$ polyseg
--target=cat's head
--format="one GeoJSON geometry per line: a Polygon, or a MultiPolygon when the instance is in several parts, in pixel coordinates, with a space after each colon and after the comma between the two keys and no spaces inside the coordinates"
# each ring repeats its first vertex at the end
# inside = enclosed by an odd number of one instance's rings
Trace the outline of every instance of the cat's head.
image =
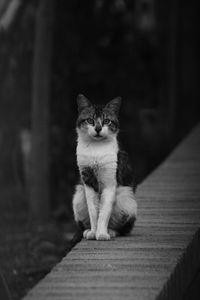
{"type": "Polygon", "coordinates": [[[78,134],[86,138],[90,138],[94,140],[98,141],[106,139],[111,139],[116,136],[119,130],[119,122],[118,118],[119,110],[121,102],[121,97],[118,97],[112,100],[105,105],[93,105],[86,97],[82,95],[78,95],[77,100],[78,107],[77,130],[78,134]]]}

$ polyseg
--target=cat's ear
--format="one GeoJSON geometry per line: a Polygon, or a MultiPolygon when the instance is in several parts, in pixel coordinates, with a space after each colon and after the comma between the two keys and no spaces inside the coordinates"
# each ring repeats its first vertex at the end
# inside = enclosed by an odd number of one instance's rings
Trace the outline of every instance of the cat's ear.
{"type": "Polygon", "coordinates": [[[108,109],[113,111],[114,113],[118,115],[119,113],[120,106],[121,104],[121,99],[122,101],[121,97],[117,97],[115,98],[106,104],[106,108],[108,108],[108,109]]]}
{"type": "Polygon", "coordinates": [[[84,109],[93,105],[91,103],[84,95],[81,94],[80,93],[77,97],[78,111],[80,112],[84,109]]]}

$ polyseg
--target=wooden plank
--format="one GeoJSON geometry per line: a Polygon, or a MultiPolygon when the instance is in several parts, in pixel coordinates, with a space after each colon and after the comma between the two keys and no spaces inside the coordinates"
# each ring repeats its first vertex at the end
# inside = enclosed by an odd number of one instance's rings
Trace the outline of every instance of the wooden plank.
{"type": "Polygon", "coordinates": [[[167,159],[160,167],[151,174],[139,188],[137,194],[139,210],[138,219],[131,236],[116,238],[108,242],[83,240],[73,248],[71,252],[23,299],[28,300],[33,299],[42,300],[47,298],[52,300],[69,299],[93,299],[97,300],[104,299],[134,299],[138,300],[165,299],[181,299],[196,273],[200,267],[200,229],[200,163],[199,159],[200,147],[200,125],[190,135],[167,159]]]}

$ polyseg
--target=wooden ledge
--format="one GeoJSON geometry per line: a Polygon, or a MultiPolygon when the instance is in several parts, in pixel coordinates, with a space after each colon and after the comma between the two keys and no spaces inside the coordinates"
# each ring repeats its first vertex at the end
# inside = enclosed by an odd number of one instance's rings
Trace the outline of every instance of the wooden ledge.
{"type": "Polygon", "coordinates": [[[107,242],[93,241],[87,241],[83,240],[75,246],[69,254],[34,288],[27,295],[24,300],[36,299],[41,300],[93,299],[98,300],[102,299],[124,300],[122,299],[149,300],[153,299],[164,300],[184,299],[184,296],[200,268],[200,162],[199,158],[200,152],[200,126],[197,126],[181,145],[179,145],[160,167],[153,172],[138,189],[137,195],[139,211],[138,220],[131,236],[117,238],[107,242]]]}

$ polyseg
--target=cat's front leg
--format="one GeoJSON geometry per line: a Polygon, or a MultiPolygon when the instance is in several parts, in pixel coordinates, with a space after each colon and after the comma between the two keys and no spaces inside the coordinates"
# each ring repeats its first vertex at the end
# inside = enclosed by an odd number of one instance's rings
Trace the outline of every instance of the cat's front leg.
{"type": "Polygon", "coordinates": [[[116,187],[114,186],[110,187],[107,187],[103,189],[101,196],[100,207],[98,219],[96,235],[96,239],[99,240],[110,240],[111,237],[110,236],[108,232],[108,225],[112,211],[114,202],[115,202],[116,192],[116,187]]]}
{"type": "Polygon", "coordinates": [[[98,195],[94,190],[94,189],[86,185],[85,186],[85,191],[86,199],[89,215],[90,220],[90,224],[91,228],[84,231],[83,236],[87,239],[96,239],[97,222],[98,214],[98,195]]]}

